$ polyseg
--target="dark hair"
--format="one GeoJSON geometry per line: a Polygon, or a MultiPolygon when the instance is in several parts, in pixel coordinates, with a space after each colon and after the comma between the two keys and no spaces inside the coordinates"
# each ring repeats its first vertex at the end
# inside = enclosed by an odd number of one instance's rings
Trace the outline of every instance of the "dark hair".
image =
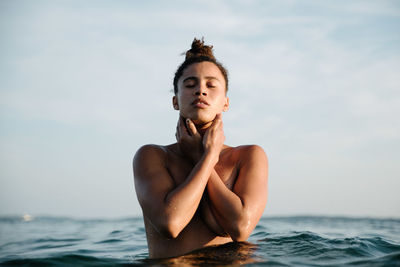
{"type": "Polygon", "coordinates": [[[226,92],[228,89],[228,73],[221,63],[217,61],[213,54],[212,50],[213,46],[204,45],[204,37],[200,40],[194,38],[193,43],[192,41],[191,49],[186,52],[185,61],[180,65],[175,73],[173,82],[174,88],[174,93],[177,94],[178,90],[178,79],[182,76],[183,72],[186,68],[192,64],[197,63],[203,62],[205,61],[214,63],[218,67],[222,74],[225,80],[226,86],[226,92]]]}

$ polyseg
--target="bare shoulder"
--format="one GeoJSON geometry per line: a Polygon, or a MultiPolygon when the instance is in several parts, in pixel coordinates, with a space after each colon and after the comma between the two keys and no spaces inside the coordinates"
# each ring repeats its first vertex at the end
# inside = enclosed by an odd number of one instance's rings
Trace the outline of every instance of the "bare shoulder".
{"type": "Polygon", "coordinates": [[[249,154],[258,153],[256,154],[260,153],[265,155],[266,154],[263,148],[262,147],[258,145],[253,144],[251,145],[243,145],[235,147],[237,150],[247,154],[248,152],[249,154]]]}
{"type": "Polygon", "coordinates": [[[149,168],[157,166],[164,165],[166,157],[166,148],[163,146],[151,144],[147,144],[139,148],[135,155],[133,159],[133,168],[135,172],[140,172],[149,168]]]}
{"type": "Polygon", "coordinates": [[[145,145],[138,149],[133,160],[133,169],[135,186],[136,192],[139,202],[142,206],[143,210],[153,206],[155,202],[162,200],[166,193],[173,189],[174,183],[168,171],[167,165],[167,156],[168,154],[166,146],[154,145],[150,145],[145,145]]]}
{"type": "Polygon", "coordinates": [[[231,152],[240,163],[244,163],[254,161],[258,161],[263,162],[268,165],[268,161],[267,156],[264,150],[261,146],[257,145],[240,145],[242,146],[233,147],[231,148],[231,152]]]}
{"type": "Polygon", "coordinates": [[[260,207],[260,213],[264,209],[267,197],[268,179],[268,161],[267,156],[263,148],[257,145],[243,145],[235,148],[237,154],[237,164],[239,172],[233,191],[243,198],[247,204],[253,203],[255,207],[260,207]]]}
{"type": "Polygon", "coordinates": [[[133,161],[139,160],[143,157],[156,156],[163,156],[161,155],[165,154],[165,147],[163,146],[152,144],[148,144],[144,145],[138,149],[134,157],[133,161]]]}

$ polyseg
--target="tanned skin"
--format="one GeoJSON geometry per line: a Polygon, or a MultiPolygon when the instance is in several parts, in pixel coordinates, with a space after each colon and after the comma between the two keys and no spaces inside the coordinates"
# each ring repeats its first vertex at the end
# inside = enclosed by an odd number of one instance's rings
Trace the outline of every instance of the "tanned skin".
{"type": "Polygon", "coordinates": [[[258,222],[266,205],[267,197],[268,164],[266,155],[261,147],[254,145],[231,147],[224,144],[223,122],[221,113],[228,110],[229,100],[226,96],[226,86],[224,78],[216,65],[210,62],[193,63],[185,69],[178,83],[178,92],[173,98],[173,107],[181,112],[176,131],[177,142],[168,146],[146,145],[138,150],[134,158],[133,165],[136,191],[143,213],[150,258],[161,258],[178,256],[203,247],[235,241],[246,241],[258,222]]]}

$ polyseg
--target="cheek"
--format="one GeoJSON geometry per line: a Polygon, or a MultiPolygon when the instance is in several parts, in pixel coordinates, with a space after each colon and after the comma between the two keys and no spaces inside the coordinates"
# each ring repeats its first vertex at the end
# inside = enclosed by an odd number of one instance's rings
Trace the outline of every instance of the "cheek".
{"type": "Polygon", "coordinates": [[[224,108],[226,102],[226,98],[224,97],[223,97],[219,99],[218,102],[218,107],[222,109],[224,108]]]}
{"type": "Polygon", "coordinates": [[[184,97],[183,98],[182,93],[178,93],[180,94],[177,94],[176,98],[177,100],[177,102],[180,106],[183,101],[184,97]]]}
{"type": "Polygon", "coordinates": [[[180,101],[184,100],[190,97],[191,97],[191,93],[187,90],[183,90],[181,91],[180,91],[177,97],[180,101]]]}

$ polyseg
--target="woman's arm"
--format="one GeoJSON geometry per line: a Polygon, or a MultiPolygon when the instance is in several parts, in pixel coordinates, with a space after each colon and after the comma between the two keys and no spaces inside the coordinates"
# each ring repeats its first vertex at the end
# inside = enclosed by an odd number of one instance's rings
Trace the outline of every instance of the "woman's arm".
{"type": "Polygon", "coordinates": [[[139,149],[135,156],[133,163],[136,193],[144,214],[150,221],[156,230],[161,234],[168,238],[176,238],[179,234],[191,220],[198,207],[210,175],[217,161],[217,156],[211,153],[204,154],[194,167],[188,176],[182,184],[176,186],[165,165],[165,153],[160,147],[148,145],[139,149]]]}
{"type": "Polygon", "coordinates": [[[266,205],[267,197],[268,164],[266,154],[260,146],[249,146],[241,147],[240,155],[241,161],[239,164],[239,173],[232,191],[227,188],[215,170],[213,170],[207,184],[207,190],[211,206],[217,221],[221,226],[231,237],[235,241],[242,241],[246,240],[254,229],[260,218],[266,205]]]}
{"type": "MultiPolygon", "coordinates": [[[[176,186],[166,166],[165,153],[160,147],[148,145],[143,147],[136,153],[133,164],[136,192],[144,214],[150,221],[160,234],[170,238],[176,238],[179,234],[191,220],[199,206],[202,197],[209,178],[215,166],[219,159],[219,155],[224,141],[224,136],[220,132],[222,121],[217,118],[210,127],[207,140],[203,140],[204,150],[199,158],[196,158],[197,161],[189,175],[185,178],[184,182],[176,186]]],[[[196,144],[198,138],[189,134],[185,126],[179,119],[177,130],[177,139],[180,149],[189,148],[191,144],[196,144]]]]}

